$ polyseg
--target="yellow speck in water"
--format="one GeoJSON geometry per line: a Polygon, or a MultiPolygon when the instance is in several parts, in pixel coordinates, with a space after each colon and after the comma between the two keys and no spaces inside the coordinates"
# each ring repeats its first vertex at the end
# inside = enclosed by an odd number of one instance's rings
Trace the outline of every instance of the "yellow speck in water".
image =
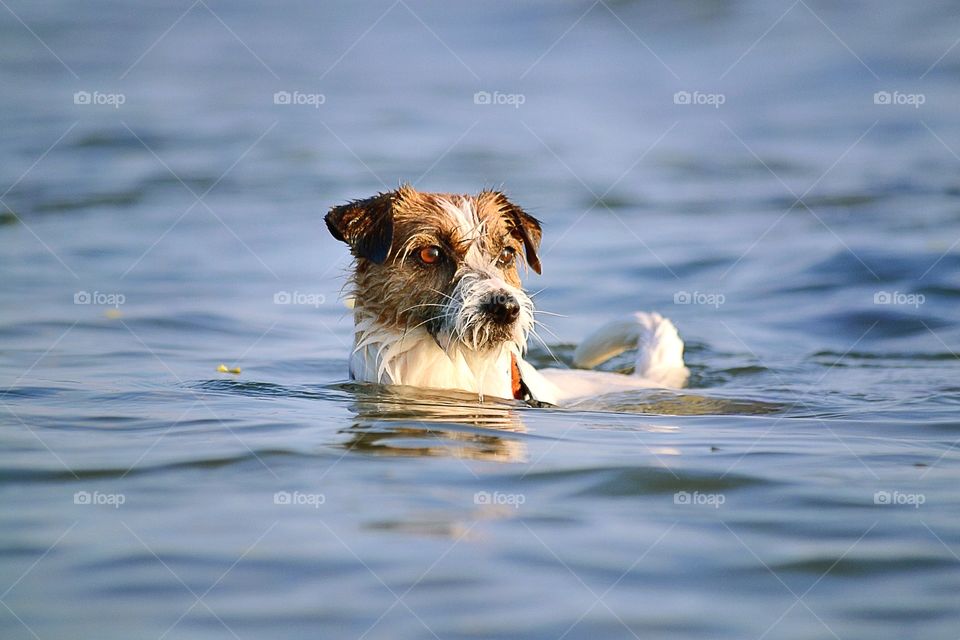
{"type": "Polygon", "coordinates": [[[237,375],[241,374],[241,370],[239,367],[229,368],[224,364],[220,364],[217,368],[217,371],[223,373],[229,373],[237,375]]]}
{"type": "Polygon", "coordinates": [[[110,308],[105,310],[104,314],[107,318],[112,319],[118,319],[123,316],[122,312],[116,308],[110,308]]]}

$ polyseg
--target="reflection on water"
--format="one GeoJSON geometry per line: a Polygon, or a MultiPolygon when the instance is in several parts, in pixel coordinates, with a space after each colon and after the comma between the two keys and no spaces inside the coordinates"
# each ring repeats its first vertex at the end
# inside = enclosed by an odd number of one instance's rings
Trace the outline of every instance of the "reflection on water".
{"type": "MultiPolygon", "coordinates": [[[[198,383],[194,388],[210,391],[233,393],[249,397],[282,397],[319,399],[339,397],[335,392],[346,394],[348,407],[353,416],[352,424],[340,432],[348,437],[338,445],[351,452],[391,456],[439,456],[499,462],[525,462],[529,460],[524,435],[528,433],[522,415],[532,409],[521,402],[487,398],[481,401],[474,395],[467,393],[361,383],[332,384],[322,388],[293,388],[272,384],[227,380],[198,383]]],[[[552,408],[545,410],[555,414],[585,411],[657,416],[762,415],[782,413],[793,406],[755,400],[716,397],[684,391],[640,389],[614,393],[581,400],[568,408],[552,408]]],[[[677,449],[663,449],[664,455],[678,455],[677,449]]],[[[644,426],[644,430],[664,430],[664,426],[644,426]]]]}
{"type": "Polygon", "coordinates": [[[662,391],[654,390],[643,393],[613,393],[590,399],[585,399],[572,404],[570,409],[601,411],[636,414],[688,416],[709,415],[768,415],[786,411],[789,406],[764,401],[717,397],[683,391],[662,391]]]}
{"type": "Polygon", "coordinates": [[[355,394],[355,400],[348,405],[355,416],[354,424],[343,432],[350,437],[341,445],[351,451],[380,455],[407,456],[442,456],[498,462],[524,462],[528,460],[526,444],[518,435],[526,433],[517,403],[487,399],[483,403],[469,394],[438,392],[399,387],[387,388],[377,385],[351,384],[340,387],[355,394]]]}

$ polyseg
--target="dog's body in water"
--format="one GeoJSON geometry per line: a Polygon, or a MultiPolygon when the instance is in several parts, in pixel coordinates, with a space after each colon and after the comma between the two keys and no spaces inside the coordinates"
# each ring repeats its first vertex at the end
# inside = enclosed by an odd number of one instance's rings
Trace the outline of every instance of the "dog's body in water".
{"type": "Polygon", "coordinates": [[[496,191],[483,191],[475,195],[425,193],[404,185],[396,190],[332,208],[325,219],[332,236],[348,244],[355,259],[351,283],[356,339],[350,362],[350,378],[360,381],[466,391],[483,396],[520,399],[536,404],[561,404],[577,398],[633,388],[682,386],[689,374],[683,363],[683,344],[672,324],[658,314],[641,312],[602,327],[579,346],[573,360],[584,369],[536,369],[522,358],[536,325],[534,304],[521,285],[517,261],[522,257],[530,268],[540,274],[541,223],[496,191]],[[636,373],[627,375],[587,370],[624,351],[637,348],[636,373]]]}

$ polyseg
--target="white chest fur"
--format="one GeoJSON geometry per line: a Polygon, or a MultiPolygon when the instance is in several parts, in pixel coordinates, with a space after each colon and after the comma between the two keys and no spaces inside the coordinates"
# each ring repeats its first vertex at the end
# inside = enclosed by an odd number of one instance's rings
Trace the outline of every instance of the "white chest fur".
{"type": "Polygon", "coordinates": [[[557,399],[553,387],[530,365],[523,360],[515,344],[507,343],[496,349],[480,352],[457,346],[447,350],[442,349],[428,332],[420,328],[404,334],[381,330],[357,331],[355,348],[350,361],[350,376],[356,380],[385,384],[396,384],[430,388],[462,390],[484,396],[513,398],[512,375],[512,356],[515,356],[523,380],[535,399],[543,402],[556,403],[557,399]]]}
{"type": "Polygon", "coordinates": [[[510,350],[506,347],[481,354],[460,348],[444,351],[428,332],[419,329],[405,334],[382,331],[357,334],[357,341],[350,365],[351,377],[362,381],[444,389],[457,389],[484,395],[508,398],[512,396],[510,372],[511,368],[510,350]]]}

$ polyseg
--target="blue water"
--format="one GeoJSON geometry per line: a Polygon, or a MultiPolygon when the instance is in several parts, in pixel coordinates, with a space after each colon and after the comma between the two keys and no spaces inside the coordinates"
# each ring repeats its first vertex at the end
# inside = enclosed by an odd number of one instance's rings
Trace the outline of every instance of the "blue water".
{"type": "Polygon", "coordinates": [[[0,636],[7,638],[957,638],[960,634],[960,324],[960,51],[956,4],[945,2],[427,2],[34,2],[6,0],[0,8],[0,497],[0,636]],[[575,342],[599,323],[637,309],[659,310],[679,326],[693,375],[688,389],[600,396],[568,409],[537,409],[432,392],[348,384],[345,366],[352,336],[350,313],[338,300],[350,258],[323,228],[322,215],[332,205],[394,187],[403,180],[426,190],[465,192],[501,187],[544,222],[543,275],[525,282],[549,317],[530,358],[540,366],[569,361],[575,342]]]}

